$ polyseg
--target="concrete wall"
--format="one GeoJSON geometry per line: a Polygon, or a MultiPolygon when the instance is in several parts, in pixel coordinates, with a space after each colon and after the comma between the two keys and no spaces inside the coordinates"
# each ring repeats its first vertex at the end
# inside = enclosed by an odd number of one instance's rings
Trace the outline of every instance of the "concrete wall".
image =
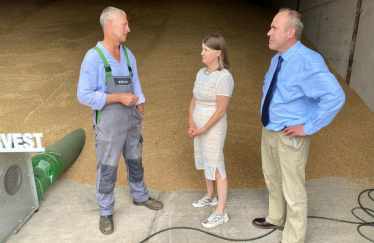
{"type": "Polygon", "coordinates": [[[374,49],[373,45],[374,33],[374,29],[373,25],[374,21],[374,0],[363,0],[362,5],[362,10],[360,18],[358,33],[356,43],[355,52],[350,83],[350,87],[355,90],[364,102],[374,111],[374,49]]]}
{"type": "MultiPolygon", "coordinates": [[[[345,79],[346,79],[350,49],[356,15],[357,3],[358,0],[300,0],[299,5],[299,11],[302,15],[305,26],[304,34],[318,49],[327,60],[332,67],[345,79]]],[[[374,49],[371,45],[374,34],[372,24],[374,21],[374,0],[363,0],[361,8],[362,10],[356,43],[355,53],[350,83],[350,87],[355,90],[365,103],[374,111],[374,83],[373,79],[374,75],[374,49]]],[[[273,0],[273,7],[277,9],[281,7],[289,7],[295,9],[297,5],[297,0],[273,0]]]]}
{"type": "Polygon", "coordinates": [[[349,55],[355,19],[357,0],[300,0],[300,12],[303,16],[305,27],[304,35],[313,43],[324,56],[335,70],[345,79],[348,65],[349,55]]]}

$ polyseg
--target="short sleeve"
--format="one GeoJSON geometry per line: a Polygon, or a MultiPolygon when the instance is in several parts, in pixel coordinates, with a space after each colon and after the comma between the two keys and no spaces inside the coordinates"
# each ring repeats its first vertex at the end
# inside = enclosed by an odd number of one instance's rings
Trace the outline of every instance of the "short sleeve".
{"type": "Polygon", "coordinates": [[[231,97],[233,92],[234,84],[232,76],[228,73],[224,74],[224,76],[223,74],[217,82],[216,87],[216,95],[222,96],[226,96],[231,97]]]}

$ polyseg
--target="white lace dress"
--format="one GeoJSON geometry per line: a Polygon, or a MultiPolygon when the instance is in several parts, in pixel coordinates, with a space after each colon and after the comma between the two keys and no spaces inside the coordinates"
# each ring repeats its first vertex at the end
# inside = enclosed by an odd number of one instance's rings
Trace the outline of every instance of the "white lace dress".
{"type": "MultiPolygon", "coordinates": [[[[193,94],[196,99],[195,108],[193,114],[193,118],[197,128],[203,128],[217,109],[217,96],[226,96],[231,97],[233,91],[234,85],[233,79],[231,73],[227,70],[215,71],[206,76],[206,68],[203,68],[198,72],[193,90],[193,94]]],[[[227,130],[227,117],[226,113],[219,121],[204,134],[194,138],[194,147],[195,165],[198,170],[204,169],[206,179],[215,180],[215,172],[217,167],[223,180],[226,178],[226,172],[224,162],[223,148],[227,130]]]]}

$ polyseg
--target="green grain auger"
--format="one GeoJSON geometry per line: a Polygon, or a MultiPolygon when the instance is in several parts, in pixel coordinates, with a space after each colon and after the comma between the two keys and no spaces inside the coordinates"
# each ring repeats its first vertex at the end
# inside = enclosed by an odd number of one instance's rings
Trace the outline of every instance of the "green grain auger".
{"type": "Polygon", "coordinates": [[[43,196],[45,192],[53,182],[75,162],[82,150],[85,143],[85,131],[82,129],[77,129],[64,137],[58,141],[47,148],[45,152],[34,155],[31,159],[34,172],[37,194],[39,199],[43,196]]]}

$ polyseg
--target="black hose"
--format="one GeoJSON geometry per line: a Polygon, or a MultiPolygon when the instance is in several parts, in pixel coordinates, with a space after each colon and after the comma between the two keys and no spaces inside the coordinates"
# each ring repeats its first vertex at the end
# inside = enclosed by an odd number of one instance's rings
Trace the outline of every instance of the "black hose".
{"type": "Polygon", "coordinates": [[[189,227],[171,227],[173,228],[168,228],[157,232],[151,235],[139,243],[143,243],[145,242],[151,238],[158,234],[169,230],[180,229],[185,229],[198,231],[212,236],[218,238],[229,241],[253,241],[264,237],[272,233],[277,229],[274,229],[271,231],[265,234],[258,237],[253,238],[249,239],[232,239],[223,237],[209,232],[204,231],[200,229],[189,227]]]}
{"type": "MultiPolygon", "coordinates": [[[[307,218],[328,220],[338,222],[352,224],[357,224],[357,230],[360,235],[371,242],[374,242],[374,239],[372,239],[363,234],[360,230],[361,227],[374,227],[374,222],[369,222],[362,219],[355,214],[355,210],[362,210],[374,219],[374,210],[367,208],[363,207],[361,200],[361,195],[368,191],[368,196],[374,203],[374,199],[371,195],[374,189],[368,189],[361,192],[358,197],[358,203],[360,207],[356,207],[351,210],[351,213],[362,222],[356,222],[336,219],[324,217],[314,216],[309,216],[307,218]]],[[[151,238],[157,235],[166,231],[180,229],[195,230],[212,236],[221,239],[229,241],[252,241],[260,239],[266,237],[272,233],[277,229],[274,229],[267,233],[258,237],[247,239],[233,239],[227,238],[208,232],[204,231],[200,229],[189,227],[170,227],[172,228],[167,228],[157,232],[151,235],[139,243],[143,243],[147,241],[151,238]]]]}
{"type": "Polygon", "coordinates": [[[359,210],[363,210],[368,215],[373,218],[374,218],[374,210],[367,208],[363,207],[362,203],[361,202],[361,196],[366,192],[368,192],[368,196],[374,203],[374,199],[371,195],[371,194],[374,190],[374,189],[368,189],[361,192],[358,197],[358,201],[359,207],[356,207],[351,210],[351,212],[355,217],[361,221],[362,222],[357,222],[342,220],[335,219],[323,217],[315,216],[308,216],[308,218],[320,219],[333,221],[351,224],[357,224],[357,230],[360,235],[371,242],[374,242],[374,239],[372,239],[363,234],[360,230],[363,227],[374,227],[374,221],[370,222],[364,220],[359,217],[355,214],[355,211],[359,210]]]}

